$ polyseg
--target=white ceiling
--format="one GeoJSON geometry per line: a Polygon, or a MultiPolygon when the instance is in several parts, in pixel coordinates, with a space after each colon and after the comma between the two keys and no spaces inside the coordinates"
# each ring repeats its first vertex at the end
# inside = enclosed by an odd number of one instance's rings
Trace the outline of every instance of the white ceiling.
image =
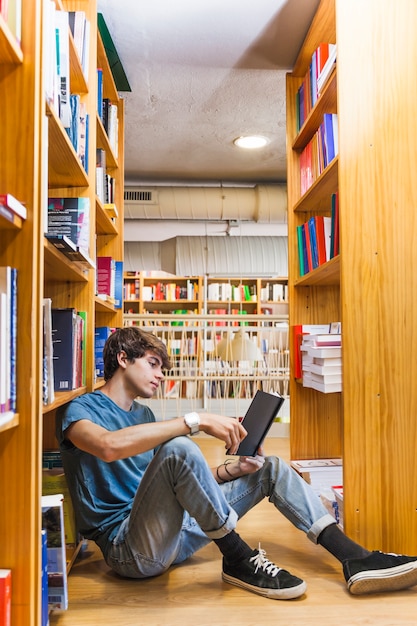
{"type": "Polygon", "coordinates": [[[133,91],[123,94],[126,104],[125,143],[126,183],[237,184],[272,183],[286,181],[285,92],[285,73],[292,67],[319,0],[98,0],[98,10],[103,14],[133,91]],[[240,151],[232,143],[237,136],[249,133],[267,135],[272,141],[266,148],[249,152],[240,151]]]}

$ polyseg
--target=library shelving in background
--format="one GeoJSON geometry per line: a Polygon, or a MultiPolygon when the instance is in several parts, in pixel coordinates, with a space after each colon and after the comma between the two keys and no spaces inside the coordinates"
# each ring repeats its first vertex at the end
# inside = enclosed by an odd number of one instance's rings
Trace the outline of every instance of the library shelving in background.
{"type": "Polygon", "coordinates": [[[17,396],[15,417],[0,432],[0,481],[2,508],[0,518],[0,532],[3,539],[0,550],[0,566],[12,569],[12,600],[11,617],[13,625],[38,626],[41,622],[41,500],[42,454],[44,449],[57,447],[54,421],[56,408],[82,393],[95,388],[94,367],[94,325],[122,326],[123,310],[96,298],[96,255],[108,255],[123,261],[123,162],[124,109],[114,84],[97,26],[97,8],[95,0],[56,0],[56,11],[84,11],[90,26],[88,73],[84,70],[72,36],[68,30],[71,93],[79,95],[89,117],[88,150],[88,165],[83,167],[54,106],[45,96],[45,65],[48,54],[44,9],[42,0],[22,0],[21,25],[21,42],[17,41],[5,20],[0,15],[0,79],[2,95],[2,115],[0,134],[2,145],[7,147],[0,158],[0,193],[10,193],[24,204],[28,218],[13,223],[0,216],[0,265],[17,268],[17,396]],[[43,298],[50,298],[55,308],[72,308],[86,313],[84,383],[71,391],[55,392],[55,399],[50,405],[43,405],[43,298]],[[48,197],[88,198],[90,223],[89,247],[90,267],[73,264],[46,239],[48,197]],[[97,67],[103,68],[104,95],[118,106],[118,153],[113,153],[97,115],[97,67]],[[117,218],[110,217],[96,195],[96,146],[106,150],[108,172],[116,181],[117,218]]]}
{"type": "Polygon", "coordinates": [[[179,313],[235,314],[244,313],[251,315],[260,313],[265,314],[285,314],[287,310],[287,277],[272,277],[254,278],[191,276],[184,277],[156,272],[127,271],[124,275],[124,314],[158,313],[162,314],[179,313]]]}
{"type": "Polygon", "coordinates": [[[294,376],[294,352],[290,385],[291,409],[291,458],[343,457],[344,531],[368,548],[413,554],[417,551],[416,488],[414,479],[417,393],[413,355],[417,351],[416,314],[416,286],[415,208],[417,200],[413,163],[417,152],[417,129],[413,111],[416,95],[413,60],[417,57],[417,44],[411,25],[417,20],[417,5],[411,0],[399,3],[388,0],[381,12],[378,0],[345,2],[341,0],[321,0],[292,72],[287,77],[288,232],[289,242],[289,318],[291,327],[306,324],[325,324],[341,320],[343,363],[343,393],[324,394],[303,386],[294,376]],[[340,255],[300,278],[296,228],[315,214],[330,215],[331,197],[337,190],[339,201],[340,255]],[[324,113],[338,113],[339,154],[305,193],[301,195],[300,154],[317,130],[324,113]],[[297,131],[296,94],[309,68],[313,53],[323,42],[337,44],[336,67],[301,129],[297,131]]]}

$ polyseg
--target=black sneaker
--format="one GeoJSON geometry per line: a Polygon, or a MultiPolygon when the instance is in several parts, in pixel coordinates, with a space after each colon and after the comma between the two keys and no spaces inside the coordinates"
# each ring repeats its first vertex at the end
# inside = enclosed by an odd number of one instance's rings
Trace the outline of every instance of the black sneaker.
{"type": "Polygon", "coordinates": [[[380,592],[388,592],[407,588],[417,584],[417,557],[411,557],[403,555],[392,554],[375,551],[363,558],[357,559],[351,559],[344,561],[343,566],[344,575],[347,582],[348,590],[353,594],[357,595],[380,592]]]}
{"type": "Polygon", "coordinates": [[[265,551],[260,548],[252,552],[252,555],[233,565],[229,565],[223,559],[223,570],[222,577],[224,581],[243,588],[268,598],[285,600],[296,598],[304,594],[306,590],[306,583],[302,580],[292,575],[287,571],[280,568],[268,560],[265,556],[265,551]]]}

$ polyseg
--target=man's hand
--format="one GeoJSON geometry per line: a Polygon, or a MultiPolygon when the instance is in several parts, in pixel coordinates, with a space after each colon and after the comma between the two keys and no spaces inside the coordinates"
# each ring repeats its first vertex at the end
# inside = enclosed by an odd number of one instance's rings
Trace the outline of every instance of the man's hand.
{"type": "Polygon", "coordinates": [[[265,458],[264,458],[263,454],[258,454],[254,457],[250,457],[244,456],[239,457],[239,462],[238,460],[240,471],[240,475],[244,475],[254,473],[260,469],[261,469],[265,462],[265,458]]]}
{"type": "Polygon", "coordinates": [[[240,443],[246,436],[247,432],[238,419],[227,417],[220,415],[208,413],[199,413],[200,417],[200,430],[224,442],[225,444],[225,449],[229,451],[230,454],[234,454],[237,450],[240,443]]]}
{"type": "Polygon", "coordinates": [[[264,453],[262,448],[259,448],[257,455],[253,457],[245,456],[241,456],[235,460],[228,460],[213,470],[213,475],[217,481],[222,483],[231,481],[242,476],[257,472],[264,465],[265,461],[264,453]]]}

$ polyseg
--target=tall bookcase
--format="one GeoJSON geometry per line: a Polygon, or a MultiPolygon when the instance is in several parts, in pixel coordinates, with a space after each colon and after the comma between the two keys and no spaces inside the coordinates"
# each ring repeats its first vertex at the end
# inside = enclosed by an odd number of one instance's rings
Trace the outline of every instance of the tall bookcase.
{"type": "Polygon", "coordinates": [[[56,447],[54,432],[55,409],[77,395],[94,389],[94,325],[122,326],[122,310],[97,300],[95,294],[96,278],[94,269],[79,269],[45,239],[47,197],[87,197],[90,201],[90,257],[106,254],[123,261],[123,152],[124,118],[123,101],[118,96],[97,28],[97,2],[90,0],[56,0],[57,10],[84,11],[90,24],[89,79],[85,79],[73,39],[69,33],[71,91],[80,95],[89,115],[89,146],[88,173],[81,164],[54,108],[46,104],[43,65],[47,51],[41,30],[45,27],[42,0],[22,0],[22,30],[21,43],[16,42],[5,21],[0,16],[0,85],[2,96],[2,117],[0,123],[0,141],[4,149],[0,158],[0,193],[11,193],[26,206],[28,219],[12,223],[0,217],[0,264],[18,268],[17,321],[17,409],[14,418],[0,429],[0,488],[1,494],[0,527],[0,566],[12,569],[12,625],[38,626],[41,618],[41,496],[42,454],[44,447],[56,447]],[[86,385],[69,392],[56,393],[54,404],[47,406],[42,405],[43,297],[51,298],[53,307],[72,307],[86,313],[86,385]],[[96,67],[103,67],[104,95],[117,104],[119,127],[118,155],[113,154],[97,115],[96,67]],[[116,201],[119,217],[111,220],[96,197],[95,188],[96,146],[106,149],[108,170],[116,180],[116,201]]]}
{"type": "Polygon", "coordinates": [[[290,386],[291,408],[291,457],[296,458],[343,456],[344,474],[344,526],[346,534],[370,548],[413,554],[417,553],[417,488],[415,482],[415,459],[417,390],[414,357],[417,347],[416,318],[416,231],[415,210],[417,198],[414,165],[417,154],[417,131],[414,112],[417,88],[413,77],[417,46],[412,25],[416,23],[417,7],[413,0],[385,0],[383,12],[379,0],[360,1],[322,0],[292,72],[287,79],[287,118],[289,229],[289,311],[290,325],[324,323],[341,320],[343,351],[343,394],[323,394],[303,387],[292,376],[290,386]],[[329,214],[331,193],[339,193],[340,217],[340,256],[302,278],[298,269],[296,226],[317,213],[329,214]],[[318,127],[323,115],[338,110],[339,156],[322,174],[301,198],[299,154],[318,127]],[[308,68],[313,52],[323,42],[337,43],[337,69],[300,131],[296,133],[296,93],[308,68]]]}

